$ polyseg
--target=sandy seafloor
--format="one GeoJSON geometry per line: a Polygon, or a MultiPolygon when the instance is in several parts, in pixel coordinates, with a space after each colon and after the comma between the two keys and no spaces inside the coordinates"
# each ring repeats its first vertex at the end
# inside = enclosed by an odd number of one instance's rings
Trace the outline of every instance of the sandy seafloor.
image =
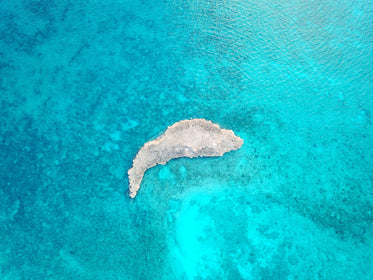
{"type": "Polygon", "coordinates": [[[167,279],[373,279],[373,5],[371,1],[239,0],[83,1],[1,0],[0,9],[0,279],[167,279]],[[155,138],[174,122],[197,117],[211,120],[224,128],[231,129],[246,141],[241,149],[217,158],[175,160],[147,171],[138,196],[132,201],[128,196],[127,172],[137,151],[145,142],[155,138]]]}

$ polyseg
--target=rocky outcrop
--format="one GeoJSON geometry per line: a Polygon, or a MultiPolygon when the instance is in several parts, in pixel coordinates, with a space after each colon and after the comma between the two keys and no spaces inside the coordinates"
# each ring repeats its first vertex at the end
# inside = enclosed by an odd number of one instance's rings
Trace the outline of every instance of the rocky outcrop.
{"type": "Polygon", "coordinates": [[[140,184],[146,170],[159,164],[165,165],[170,160],[175,158],[186,157],[192,158],[197,157],[210,157],[221,156],[225,153],[230,151],[239,149],[243,145],[243,140],[234,134],[233,131],[220,128],[218,125],[204,119],[193,119],[191,120],[184,120],[177,122],[169,127],[163,134],[156,139],[145,144],[139,151],[134,159],[132,168],[128,170],[129,182],[129,194],[131,198],[134,198],[140,188],[140,184]]]}

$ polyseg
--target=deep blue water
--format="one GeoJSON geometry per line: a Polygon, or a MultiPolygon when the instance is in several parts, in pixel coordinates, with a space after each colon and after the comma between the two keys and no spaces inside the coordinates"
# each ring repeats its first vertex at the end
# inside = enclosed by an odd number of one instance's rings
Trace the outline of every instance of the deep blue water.
{"type": "Polygon", "coordinates": [[[373,101],[373,2],[365,0],[357,1],[190,0],[160,1],[86,1],[0,0],[0,279],[187,279],[373,279],[373,101]],[[243,148],[218,158],[178,159],[147,171],[138,195],[133,200],[128,197],[127,173],[138,150],[144,143],[156,137],[174,122],[195,117],[208,119],[244,138],[243,148]]]}

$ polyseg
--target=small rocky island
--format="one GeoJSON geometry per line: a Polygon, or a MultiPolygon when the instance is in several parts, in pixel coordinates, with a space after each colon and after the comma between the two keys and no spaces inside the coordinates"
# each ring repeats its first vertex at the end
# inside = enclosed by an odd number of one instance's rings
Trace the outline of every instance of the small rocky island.
{"type": "Polygon", "coordinates": [[[191,120],[182,120],[168,127],[166,131],[156,139],[145,144],[139,151],[133,161],[133,166],[128,170],[129,182],[129,197],[134,198],[139,190],[142,179],[146,170],[159,164],[163,165],[172,159],[176,158],[187,157],[191,158],[198,157],[214,157],[221,156],[225,153],[230,151],[239,149],[243,144],[243,139],[235,135],[233,131],[220,128],[220,126],[204,119],[193,119],[191,120]]]}

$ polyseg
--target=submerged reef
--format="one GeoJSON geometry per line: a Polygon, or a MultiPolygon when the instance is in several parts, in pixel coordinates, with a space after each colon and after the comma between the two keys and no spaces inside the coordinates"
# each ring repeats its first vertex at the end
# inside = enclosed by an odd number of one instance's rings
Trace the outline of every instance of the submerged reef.
{"type": "Polygon", "coordinates": [[[220,126],[204,119],[193,119],[191,120],[182,120],[168,127],[164,133],[156,139],[145,144],[139,151],[133,161],[133,166],[128,170],[129,182],[129,197],[134,198],[139,190],[142,179],[146,170],[159,164],[163,165],[172,159],[176,158],[187,157],[191,158],[200,157],[212,157],[221,156],[225,153],[230,151],[239,149],[243,144],[243,139],[235,135],[233,131],[220,128],[220,126]]]}

